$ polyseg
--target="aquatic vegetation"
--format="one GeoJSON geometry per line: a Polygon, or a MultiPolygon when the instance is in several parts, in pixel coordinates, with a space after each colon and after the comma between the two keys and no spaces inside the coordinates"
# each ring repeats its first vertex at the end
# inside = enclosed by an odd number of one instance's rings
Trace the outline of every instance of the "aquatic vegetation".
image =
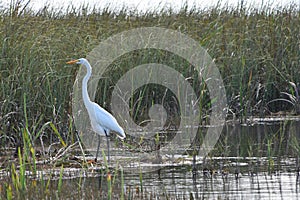
{"type": "MultiPolygon", "coordinates": [[[[299,175],[299,165],[298,161],[300,150],[299,137],[297,133],[299,119],[289,120],[288,115],[299,115],[299,74],[300,58],[299,33],[300,25],[299,8],[292,5],[288,7],[269,9],[218,7],[203,9],[193,8],[189,10],[184,8],[177,14],[170,9],[143,13],[135,13],[125,8],[117,13],[108,9],[100,10],[92,9],[87,13],[88,7],[84,6],[80,9],[54,10],[48,7],[36,12],[16,6],[11,6],[9,10],[0,10],[0,124],[1,168],[0,199],[39,199],[64,197],[69,198],[76,197],[86,199],[106,198],[111,199],[151,199],[157,197],[195,199],[202,198],[219,198],[213,193],[219,188],[223,188],[224,194],[233,197],[232,191],[238,191],[236,187],[250,189],[265,197],[258,189],[264,184],[271,188],[282,188],[294,184],[299,175]],[[112,88],[123,74],[135,66],[147,63],[160,63],[172,67],[181,73],[199,96],[200,116],[199,133],[187,155],[192,152],[193,158],[189,155],[152,173],[143,173],[142,167],[133,174],[128,174],[118,163],[112,170],[108,165],[103,151],[103,163],[97,164],[90,161],[76,131],[71,114],[72,87],[75,80],[77,68],[64,67],[67,58],[83,57],[103,40],[117,33],[142,26],[157,26],[177,30],[197,40],[209,53],[215,59],[225,84],[228,102],[228,119],[234,122],[226,127],[213,151],[205,158],[197,158],[197,149],[201,143],[205,134],[205,125],[209,124],[209,116],[212,101],[209,97],[209,92],[204,80],[199,78],[190,64],[178,56],[162,50],[146,49],[126,54],[114,61],[99,81],[96,97],[99,104],[110,110],[112,88]],[[272,186],[268,185],[272,175],[278,173],[279,180],[272,186]],[[259,120],[267,116],[273,123],[259,120]],[[32,192],[39,188],[39,193],[32,192]],[[154,180],[157,185],[150,184],[154,180]],[[73,195],[66,191],[74,191],[73,195]]],[[[166,126],[176,129],[180,120],[180,110],[178,101],[171,92],[155,84],[149,84],[136,91],[130,100],[130,114],[136,123],[140,125],[147,124],[149,107],[162,103],[169,112],[166,126]]],[[[158,132],[149,143],[154,145],[149,150],[158,149],[160,144],[168,140],[158,132]]],[[[135,146],[129,141],[124,141],[127,148],[131,150],[146,143],[147,138],[138,138],[135,146]]]]}
{"type": "MultiPolygon", "coordinates": [[[[252,115],[275,115],[280,111],[286,111],[281,113],[298,114],[299,75],[298,71],[299,61],[299,10],[293,5],[288,7],[262,10],[253,8],[243,9],[226,7],[222,8],[218,7],[207,9],[192,8],[191,10],[182,9],[179,13],[174,13],[170,10],[163,10],[152,13],[141,14],[130,12],[126,8],[118,13],[105,9],[101,11],[94,8],[88,14],[83,12],[87,7],[78,10],[69,8],[66,12],[46,8],[36,13],[28,9],[10,10],[1,10],[0,41],[2,55],[0,65],[1,88],[0,99],[0,123],[2,128],[1,133],[1,144],[15,145],[20,129],[24,126],[23,97],[27,93],[28,125],[38,130],[46,123],[52,122],[63,137],[72,141],[76,140],[70,115],[72,87],[77,68],[65,68],[65,58],[72,57],[83,57],[101,41],[114,34],[126,30],[142,26],[159,26],[180,31],[199,41],[200,45],[206,48],[217,64],[225,83],[229,107],[229,117],[235,116],[242,120],[252,115]]],[[[107,78],[99,80],[99,85],[96,97],[99,103],[109,110],[109,105],[112,87],[121,76],[132,67],[145,63],[162,63],[175,68],[187,78],[200,98],[203,119],[209,112],[209,93],[202,82],[195,74],[193,68],[181,58],[164,51],[156,51],[150,49],[125,55],[113,63],[105,74],[107,78]]],[[[153,88],[158,92],[156,96],[166,96],[169,108],[174,119],[179,115],[176,101],[171,104],[172,94],[157,86],[150,86],[139,89],[131,100],[131,115],[138,124],[147,119],[147,108],[158,100],[150,95],[153,88]]],[[[53,132],[44,126],[40,134],[51,143],[55,140],[53,132]]]]}

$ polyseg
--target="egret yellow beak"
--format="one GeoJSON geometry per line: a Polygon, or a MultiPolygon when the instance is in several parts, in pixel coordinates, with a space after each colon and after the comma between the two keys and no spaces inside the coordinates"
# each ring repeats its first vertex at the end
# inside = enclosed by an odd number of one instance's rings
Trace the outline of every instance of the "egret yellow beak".
{"type": "Polygon", "coordinates": [[[65,63],[68,64],[75,64],[80,61],[78,60],[72,60],[65,63]]]}

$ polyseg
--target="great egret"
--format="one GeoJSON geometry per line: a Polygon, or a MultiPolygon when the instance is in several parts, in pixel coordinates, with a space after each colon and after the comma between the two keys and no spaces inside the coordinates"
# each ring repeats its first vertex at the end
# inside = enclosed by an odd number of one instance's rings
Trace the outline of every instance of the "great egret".
{"type": "Polygon", "coordinates": [[[109,139],[110,131],[112,131],[116,132],[118,137],[122,138],[123,140],[126,136],[123,129],[118,123],[117,121],[111,114],[101,107],[96,103],[91,101],[88,93],[87,86],[88,81],[92,73],[92,68],[90,64],[87,59],[83,58],[79,58],[81,59],[73,60],[66,63],[69,64],[81,64],[85,66],[87,70],[87,72],[85,76],[82,81],[82,93],[83,101],[89,115],[90,121],[93,131],[97,133],[98,135],[98,144],[96,156],[95,160],[97,163],[97,159],[100,145],[100,136],[106,136],[107,141],[108,155],[108,163],[110,159],[109,146],[109,139]]]}

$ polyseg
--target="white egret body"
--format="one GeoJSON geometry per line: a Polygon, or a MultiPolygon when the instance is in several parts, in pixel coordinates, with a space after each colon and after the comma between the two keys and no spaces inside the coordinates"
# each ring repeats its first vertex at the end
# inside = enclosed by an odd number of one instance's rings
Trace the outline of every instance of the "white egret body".
{"type": "Polygon", "coordinates": [[[85,66],[87,70],[87,72],[82,82],[82,93],[83,101],[88,113],[93,131],[97,133],[99,137],[98,140],[98,144],[96,156],[95,161],[97,161],[100,143],[100,136],[105,136],[107,140],[108,156],[108,163],[110,158],[109,151],[109,139],[110,131],[113,131],[117,133],[117,136],[123,139],[126,137],[125,133],[123,129],[118,123],[117,121],[111,114],[101,107],[96,103],[91,101],[88,92],[87,88],[87,84],[92,73],[92,68],[89,62],[84,58],[80,58],[80,59],[67,62],[67,64],[81,64],[85,66]]]}

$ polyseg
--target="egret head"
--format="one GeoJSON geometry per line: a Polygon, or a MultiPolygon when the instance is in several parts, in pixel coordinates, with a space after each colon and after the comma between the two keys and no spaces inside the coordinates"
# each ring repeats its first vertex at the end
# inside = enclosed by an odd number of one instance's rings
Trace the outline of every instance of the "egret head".
{"type": "Polygon", "coordinates": [[[67,64],[83,64],[88,61],[84,58],[79,58],[81,59],[72,60],[67,62],[67,64]]]}

